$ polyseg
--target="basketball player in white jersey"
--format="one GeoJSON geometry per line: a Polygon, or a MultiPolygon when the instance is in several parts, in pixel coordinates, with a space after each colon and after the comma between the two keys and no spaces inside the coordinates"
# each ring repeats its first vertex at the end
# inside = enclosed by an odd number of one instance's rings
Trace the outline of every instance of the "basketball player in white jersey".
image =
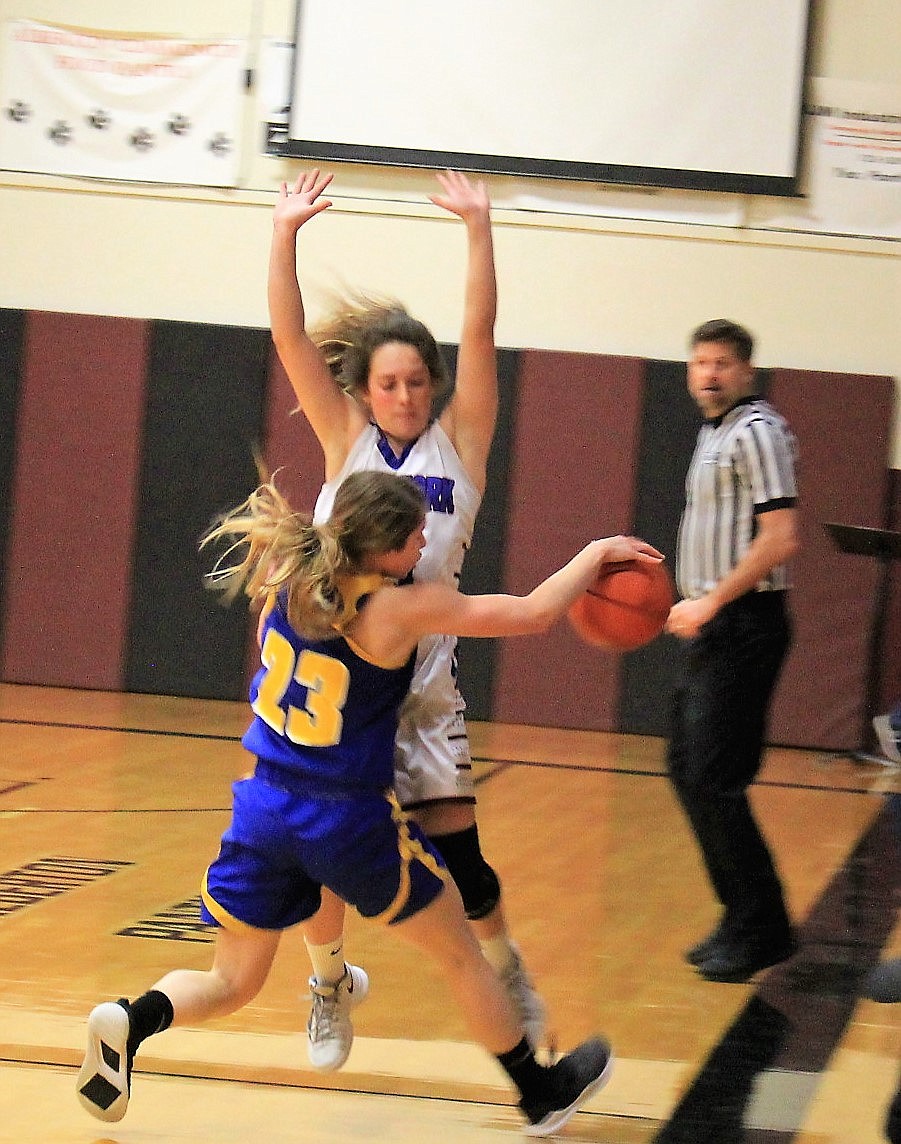
{"type": "MultiPolygon", "coordinates": [[[[316,169],[301,174],[290,189],[283,183],[274,212],[268,295],[273,340],[299,403],[323,450],[326,479],[316,506],[316,520],[328,519],[336,488],[350,472],[380,468],[416,478],[427,498],[426,545],[414,578],[457,582],[486,484],[487,463],[499,407],[495,343],[496,285],[489,200],[485,185],[454,171],[437,175],[441,192],[430,197],[432,202],[462,219],[466,228],[468,256],[464,309],[455,376],[451,393],[445,365],[432,333],[396,302],[359,297],[341,304],[331,318],[309,333],[297,273],[297,234],[302,225],[332,205],[323,195],[333,177],[316,169]]],[[[410,695],[402,708],[396,746],[395,788],[402,806],[414,816],[441,853],[459,889],[484,954],[504,984],[531,1042],[537,1046],[543,1037],[544,1009],[507,930],[498,877],[481,853],[463,701],[456,685],[455,639],[432,636],[420,644],[410,695]]],[[[310,981],[313,1005],[308,1026],[308,1050],[313,1066],[326,1072],[342,1066],[354,1039],[350,1013],[369,991],[365,971],[343,960],[343,903],[326,893],[320,911],[303,928],[313,972],[310,981]]]]}

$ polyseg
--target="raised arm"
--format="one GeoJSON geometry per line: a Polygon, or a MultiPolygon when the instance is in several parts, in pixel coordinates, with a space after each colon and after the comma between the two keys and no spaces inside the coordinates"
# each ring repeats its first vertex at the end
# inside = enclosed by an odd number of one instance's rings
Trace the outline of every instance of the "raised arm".
{"type": "Polygon", "coordinates": [[[467,268],[463,317],[458,354],[454,395],[441,417],[442,425],[454,444],[467,471],[479,489],[484,491],[488,456],[496,424],[498,405],[497,367],[494,334],[497,305],[497,291],[489,197],[484,182],[472,182],[462,173],[450,171],[436,175],[444,193],[430,196],[435,204],[460,217],[465,222],[467,238],[467,268]]]}
{"type": "Polygon", "coordinates": [[[268,302],[273,342],[290,381],[301,410],[308,420],[323,450],[327,480],[336,475],[343,464],[350,445],[365,423],[365,416],[354,401],[342,390],[331,374],[322,355],[306,332],[306,316],[297,274],[297,233],[304,224],[330,206],[331,202],[321,196],[333,178],[314,169],[301,174],[291,189],[282,184],[274,211],[268,282],[268,302]]]}

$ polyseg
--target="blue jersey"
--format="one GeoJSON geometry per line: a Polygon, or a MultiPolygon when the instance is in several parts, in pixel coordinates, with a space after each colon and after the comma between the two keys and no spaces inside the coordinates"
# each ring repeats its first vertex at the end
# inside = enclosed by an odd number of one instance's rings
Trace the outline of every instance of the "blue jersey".
{"type": "MultiPolygon", "coordinates": [[[[394,747],[399,710],[412,680],[415,652],[402,667],[385,667],[376,664],[357,646],[337,630],[334,639],[308,640],[297,634],[287,620],[284,595],[279,595],[264,621],[261,650],[262,667],[251,684],[250,699],[255,718],[242,740],[245,749],[278,767],[280,773],[296,782],[298,788],[312,790],[381,792],[394,786],[394,747]]],[[[346,622],[355,615],[358,603],[384,582],[381,576],[355,577],[344,588],[346,622]]]]}

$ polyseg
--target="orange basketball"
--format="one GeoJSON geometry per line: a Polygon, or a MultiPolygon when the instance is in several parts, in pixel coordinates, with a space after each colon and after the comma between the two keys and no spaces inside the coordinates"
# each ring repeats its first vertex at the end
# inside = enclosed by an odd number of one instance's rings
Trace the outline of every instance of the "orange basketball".
{"type": "Polygon", "coordinates": [[[672,580],[665,564],[631,560],[604,565],[596,582],[574,602],[568,613],[569,620],[576,633],[588,643],[608,650],[621,651],[633,650],[650,642],[662,631],[674,598],[672,580]]]}

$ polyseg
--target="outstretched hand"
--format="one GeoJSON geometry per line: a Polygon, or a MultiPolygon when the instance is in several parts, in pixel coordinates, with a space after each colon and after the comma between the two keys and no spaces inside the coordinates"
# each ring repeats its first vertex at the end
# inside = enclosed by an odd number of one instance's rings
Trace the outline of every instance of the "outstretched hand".
{"type": "Polygon", "coordinates": [[[281,184],[274,212],[273,221],[290,225],[297,229],[310,219],[332,205],[331,200],[322,198],[322,193],[331,182],[333,177],[332,173],[320,174],[319,169],[312,169],[299,175],[290,191],[286,182],[281,184]]]}
{"type": "Polygon", "coordinates": [[[604,555],[603,559],[605,563],[616,563],[634,560],[645,562],[658,563],[665,559],[664,554],[646,542],[637,537],[619,535],[604,539],[604,555]]]}
{"type": "Polygon", "coordinates": [[[445,194],[434,194],[429,196],[430,202],[456,215],[465,221],[478,216],[489,216],[490,202],[485,183],[480,180],[474,183],[465,174],[455,171],[449,170],[445,172],[436,172],[436,177],[445,194]]]}

